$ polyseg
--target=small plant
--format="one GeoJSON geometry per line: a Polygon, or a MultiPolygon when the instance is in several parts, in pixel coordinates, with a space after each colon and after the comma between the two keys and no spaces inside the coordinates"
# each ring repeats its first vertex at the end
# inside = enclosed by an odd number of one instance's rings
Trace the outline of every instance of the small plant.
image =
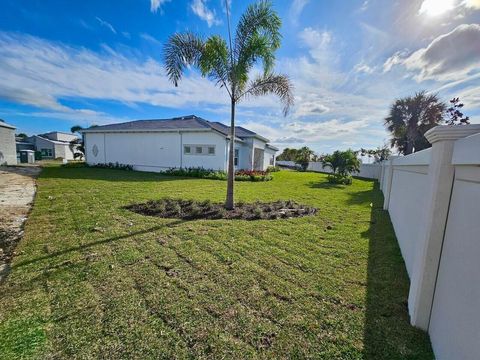
{"type": "Polygon", "coordinates": [[[262,217],[263,212],[260,206],[256,206],[253,210],[253,215],[254,213],[255,218],[259,219],[263,218],[262,217]]]}
{"type": "MultiPolygon", "coordinates": [[[[217,180],[227,180],[227,173],[223,171],[219,170],[206,169],[199,167],[192,167],[190,168],[172,168],[164,171],[163,174],[173,176],[193,177],[198,178],[217,180]]],[[[272,180],[272,176],[265,171],[261,171],[253,170],[250,171],[246,170],[240,170],[235,173],[235,180],[240,181],[268,181],[272,180]]]]}
{"type": "Polygon", "coordinates": [[[329,183],[337,184],[350,185],[352,184],[352,176],[344,174],[337,173],[335,174],[329,174],[327,177],[329,183]]]}
{"type": "Polygon", "coordinates": [[[350,149],[346,151],[341,151],[337,150],[332,154],[323,156],[320,160],[323,168],[329,167],[334,173],[328,176],[328,181],[332,183],[336,183],[348,185],[352,183],[351,177],[351,173],[355,172],[359,172],[360,168],[360,161],[357,157],[357,153],[350,149]]]}
{"type": "Polygon", "coordinates": [[[267,173],[279,172],[281,170],[280,167],[276,166],[268,166],[266,170],[267,173]]]}
{"type": "Polygon", "coordinates": [[[85,162],[81,161],[71,161],[65,164],[63,164],[60,166],[67,168],[83,168],[88,166],[85,162]]]}
{"type": "Polygon", "coordinates": [[[133,166],[131,165],[121,164],[117,162],[115,163],[110,162],[108,163],[100,163],[93,165],[86,165],[88,166],[98,168],[116,169],[125,170],[129,170],[129,171],[133,170],[133,166]]]}

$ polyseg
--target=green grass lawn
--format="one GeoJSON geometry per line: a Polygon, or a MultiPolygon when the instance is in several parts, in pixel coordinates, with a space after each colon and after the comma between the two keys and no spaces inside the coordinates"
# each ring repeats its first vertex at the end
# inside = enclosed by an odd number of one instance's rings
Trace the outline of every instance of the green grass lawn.
{"type": "Polygon", "coordinates": [[[324,174],[283,171],[275,174],[273,181],[263,183],[237,182],[237,199],[245,202],[290,199],[319,208],[316,216],[291,219],[250,221],[234,220],[185,221],[142,216],[121,208],[126,205],[167,196],[189,199],[223,201],[226,185],[224,181],[174,178],[155,174],[91,168],[64,168],[53,166],[45,168],[38,182],[38,194],[8,278],[0,287],[0,358],[125,358],[223,358],[428,359],[433,357],[428,336],[409,325],[407,309],[408,279],[388,215],[381,207],[383,198],[375,182],[357,179],[348,187],[328,185],[324,174]]]}

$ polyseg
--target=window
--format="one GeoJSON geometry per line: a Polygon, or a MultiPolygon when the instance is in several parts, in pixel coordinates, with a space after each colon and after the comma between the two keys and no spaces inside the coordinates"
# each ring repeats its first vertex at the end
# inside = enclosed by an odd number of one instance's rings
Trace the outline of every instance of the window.
{"type": "Polygon", "coordinates": [[[209,156],[215,155],[215,146],[213,145],[198,145],[186,144],[188,145],[184,145],[183,150],[185,155],[211,155],[209,156]]]}
{"type": "Polygon", "coordinates": [[[53,157],[53,153],[52,149],[44,148],[42,148],[41,151],[42,156],[47,157],[53,157]]]}
{"type": "Polygon", "coordinates": [[[274,165],[274,161],[275,157],[273,156],[271,156],[270,161],[270,165],[273,166],[274,165]]]}
{"type": "Polygon", "coordinates": [[[239,149],[235,149],[234,154],[234,166],[238,166],[239,160],[239,149]]]}

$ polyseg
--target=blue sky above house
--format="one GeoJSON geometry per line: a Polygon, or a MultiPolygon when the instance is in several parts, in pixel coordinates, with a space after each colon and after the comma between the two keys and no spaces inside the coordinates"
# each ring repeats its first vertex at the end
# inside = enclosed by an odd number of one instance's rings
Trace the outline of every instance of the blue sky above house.
{"type": "MultiPolygon", "coordinates": [[[[332,1],[295,0],[272,2],[283,21],[283,43],[277,54],[276,71],[288,74],[295,86],[296,105],[286,119],[282,116],[280,103],[273,97],[259,98],[240,104],[237,117],[238,123],[263,135],[281,148],[308,145],[320,154],[337,149],[381,146],[388,138],[382,123],[394,99],[425,89],[438,94],[445,102],[454,96],[460,96],[473,122],[480,123],[480,0],[434,0],[388,1],[382,0],[332,1]]],[[[229,108],[226,94],[194,71],[187,74],[177,89],[166,80],[162,65],[162,46],[173,32],[190,30],[207,36],[213,34],[227,35],[223,0],[150,0],[97,1],[3,0],[0,15],[0,117],[18,128],[19,132],[36,133],[54,130],[67,131],[74,124],[85,126],[138,119],[163,118],[193,114],[215,121],[228,122],[229,108]]],[[[249,2],[231,0],[233,28],[249,2]]]]}

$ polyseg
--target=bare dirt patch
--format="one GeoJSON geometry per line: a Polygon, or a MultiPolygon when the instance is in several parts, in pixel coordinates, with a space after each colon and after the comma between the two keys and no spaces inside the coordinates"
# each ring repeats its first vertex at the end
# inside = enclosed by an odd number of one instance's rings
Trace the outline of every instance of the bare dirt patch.
{"type": "Polygon", "coordinates": [[[299,204],[291,200],[285,201],[245,203],[237,203],[234,210],[227,211],[222,203],[213,203],[209,201],[199,201],[166,198],[158,200],[152,200],[145,203],[133,204],[123,207],[131,211],[144,215],[166,218],[176,218],[188,220],[199,219],[232,219],[255,220],[263,219],[268,220],[307,216],[316,214],[317,209],[309,206],[299,204]]]}
{"type": "Polygon", "coordinates": [[[0,282],[5,274],[8,267],[8,263],[14,254],[15,248],[23,233],[23,224],[26,219],[34,198],[36,189],[35,180],[41,170],[39,167],[29,166],[19,167],[0,167],[0,282]]]}

